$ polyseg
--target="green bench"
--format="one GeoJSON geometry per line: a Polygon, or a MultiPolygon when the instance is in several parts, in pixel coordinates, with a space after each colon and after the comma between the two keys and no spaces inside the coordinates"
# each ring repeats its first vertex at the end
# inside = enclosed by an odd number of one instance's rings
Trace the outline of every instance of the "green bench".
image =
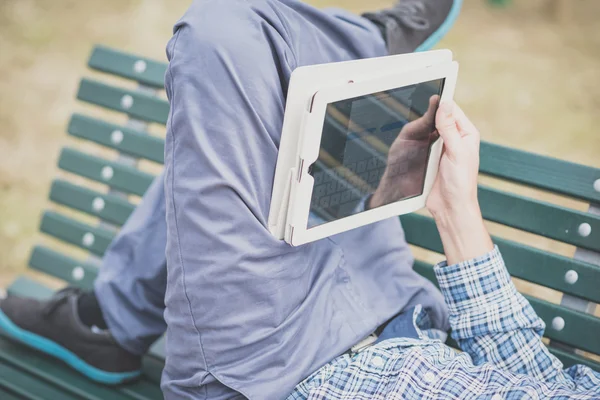
{"type": "MultiPolygon", "coordinates": [[[[33,247],[28,267],[63,280],[67,284],[91,289],[102,256],[117,230],[126,220],[135,207],[128,199],[132,196],[142,196],[154,176],[137,168],[139,159],[160,165],[163,161],[163,139],[148,133],[148,123],[166,124],[169,105],[160,95],[166,64],[99,46],[93,50],[88,64],[91,69],[130,80],[138,84],[135,90],[86,78],[82,80],[76,97],[83,102],[122,114],[120,123],[76,113],[68,124],[68,133],[82,142],[93,142],[101,147],[116,150],[119,157],[108,160],[99,155],[92,155],[73,147],[63,148],[57,164],[69,179],[58,178],[51,184],[50,199],[59,211],[44,211],[39,230],[55,239],[53,245],[33,247]],[[87,257],[75,256],[71,246],[88,252],[87,257]]],[[[580,362],[600,371],[600,363],[581,353],[600,354],[600,319],[590,313],[600,301],[600,221],[598,205],[600,201],[600,170],[487,143],[482,143],[481,170],[483,174],[575,198],[592,204],[590,212],[580,212],[518,195],[481,186],[480,196],[484,217],[491,221],[578,247],[574,259],[537,249],[505,237],[495,237],[513,276],[564,293],[561,305],[529,296],[529,300],[547,325],[546,336],[550,341],[550,350],[567,365],[580,362]]],[[[164,357],[162,342],[157,343],[144,361],[144,377],[136,383],[114,387],[95,384],[58,362],[0,336],[0,399],[162,399],[159,384],[164,357]]],[[[419,213],[402,217],[408,241],[414,245],[439,254],[443,250],[432,219],[419,213]]],[[[22,275],[8,288],[9,292],[42,298],[52,295],[52,290],[28,277],[22,275]]],[[[434,281],[432,266],[421,259],[414,267],[421,273],[434,281]]]]}

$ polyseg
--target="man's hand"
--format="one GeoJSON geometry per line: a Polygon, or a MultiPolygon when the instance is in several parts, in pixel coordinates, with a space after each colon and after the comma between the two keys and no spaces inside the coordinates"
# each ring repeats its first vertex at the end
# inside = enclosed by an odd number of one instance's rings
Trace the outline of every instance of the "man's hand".
{"type": "Polygon", "coordinates": [[[477,196],[477,180],[479,164],[479,150],[480,138],[478,130],[455,103],[441,103],[436,116],[436,127],[444,142],[444,147],[436,180],[427,201],[426,206],[433,216],[435,220],[444,246],[444,250],[449,264],[453,264],[483,255],[493,249],[492,241],[483,223],[477,196]]]}
{"type": "Polygon", "coordinates": [[[437,140],[438,135],[434,128],[435,115],[439,100],[439,96],[435,95],[430,98],[428,108],[423,116],[404,125],[398,136],[392,144],[388,153],[386,169],[377,188],[371,197],[369,208],[374,208],[401,200],[401,199],[419,195],[422,191],[426,170],[425,166],[428,156],[430,144],[437,140]]]}

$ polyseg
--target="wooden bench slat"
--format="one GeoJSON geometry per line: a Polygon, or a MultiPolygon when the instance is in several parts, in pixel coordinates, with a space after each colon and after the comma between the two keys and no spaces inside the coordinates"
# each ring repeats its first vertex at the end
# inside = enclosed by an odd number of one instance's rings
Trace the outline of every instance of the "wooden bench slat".
{"type": "Polygon", "coordinates": [[[118,225],[123,225],[136,207],[124,199],[108,194],[103,194],[87,188],[75,185],[63,180],[55,180],[52,184],[50,194],[50,199],[54,202],[86,213],[100,218],[105,221],[118,225]]]}
{"type": "Polygon", "coordinates": [[[530,303],[538,315],[546,324],[546,330],[544,335],[549,338],[592,353],[600,354],[600,327],[600,318],[582,312],[571,310],[559,305],[527,295],[524,295],[530,303]],[[557,317],[563,318],[565,322],[565,326],[562,330],[558,331],[552,327],[552,320],[557,317]]]}
{"type": "Polygon", "coordinates": [[[479,200],[484,218],[491,221],[523,230],[566,243],[593,250],[600,251],[600,216],[574,210],[487,187],[479,186],[479,200]],[[579,225],[588,223],[592,231],[587,237],[581,236],[578,231],[579,225]]]}
{"type": "Polygon", "coordinates": [[[161,360],[165,360],[166,356],[165,338],[164,336],[160,338],[151,346],[149,353],[155,357],[161,360]]]}
{"type": "Polygon", "coordinates": [[[53,359],[34,350],[28,348],[9,339],[0,338],[0,360],[8,364],[10,364],[26,372],[39,380],[50,383],[71,394],[80,398],[91,400],[103,400],[107,399],[122,400],[128,400],[131,398],[105,385],[98,384],[78,374],[64,366],[57,367],[57,362],[53,359]]]}
{"type": "MultiPolygon", "coordinates": [[[[146,356],[143,360],[143,372],[145,379],[137,384],[130,384],[121,386],[123,392],[135,398],[146,399],[158,398],[162,399],[162,397],[151,397],[157,393],[161,396],[158,385],[160,382],[160,372],[165,363],[156,357],[152,356],[146,356]],[[150,397],[143,397],[143,393],[150,393],[150,397]]],[[[55,291],[42,284],[25,276],[19,276],[7,289],[9,293],[26,297],[32,297],[41,300],[49,298],[55,291]]]]}
{"type": "Polygon", "coordinates": [[[71,148],[65,147],[61,152],[58,164],[61,169],[108,185],[113,188],[124,192],[142,196],[155,178],[152,175],[124,165],[87,154],[71,148]]]}
{"type": "Polygon", "coordinates": [[[0,362],[0,387],[4,388],[28,399],[43,400],[48,399],[77,400],[77,397],[67,392],[62,390],[51,384],[40,380],[17,368],[11,367],[10,364],[0,362]]]}
{"type": "Polygon", "coordinates": [[[49,298],[53,294],[53,290],[42,284],[28,278],[24,276],[18,276],[12,284],[7,288],[7,292],[10,294],[16,295],[24,297],[29,297],[34,298],[40,300],[49,298]]]}
{"type": "Polygon", "coordinates": [[[99,256],[102,256],[114,237],[114,234],[104,229],[98,227],[94,227],[52,211],[47,211],[43,214],[40,231],[66,242],[87,250],[99,256]]]}
{"type": "Polygon", "coordinates": [[[32,252],[29,262],[29,266],[34,269],[63,280],[74,286],[89,290],[93,288],[93,283],[97,276],[97,267],[91,264],[80,261],[51,249],[43,246],[35,246],[32,252]]]}
{"type": "Polygon", "coordinates": [[[152,382],[146,379],[142,379],[133,383],[122,385],[118,390],[136,400],[163,400],[164,398],[158,382],[152,382]]]}
{"type": "Polygon", "coordinates": [[[135,118],[151,122],[166,124],[169,111],[169,105],[167,101],[151,95],[135,90],[131,90],[109,85],[87,78],[82,78],[77,95],[77,99],[93,104],[117,111],[125,113],[135,118]]]}
{"type": "Polygon", "coordinates": [[[0,399],[5,400],[22,400],[26,398],[19,396],[18,396],[12,392],[8,391],[8,389],[0,387],[0,399]]]}
{"type": "Polygon", "coordinates": [[[96,70],[134,80],[146,85],[154,87],[158,89],[163,89],[164,85],[164,77],[168,64],[159,62],[148,58],[127,53],[99,45],[94,48],[88,63],[89,67],[96,70]]]}
{"type": "Polygon", "coordinates": [[[76,137],[92,141],[107,147],[137,158],[144,158],[159,163],[164,163],[164,140],[146,133],[142,132],[120,125],[107,122],[91,117],[75,113],[72,117],[68,126],[68,133],[76,137]]]}
{"type": "Polygon", "coordinates": [[[158,385],[160,385],[162,373],[164,366],[164,357],[159,358],[151,354],[151,355],[144,357],[142,361],[142,365],[143,373],[147,380],[158,385]]]}
{"type": "Polygon", "coordinates": [[[600,193],[594,189],[594,182],[600,178],[600,169],[540,155],[486,142],[481,142],[480,172],[493,176],[562,194],[591,202],[600,203],[600,193]]]}
{"type": "MultiPolygon", "coordinates": [[[[536,312],[545,323],[547,327],[544,336],[583,350],[585,350],[596,354],[600,353],[600,338],[597,334],[600,330],[600,318],[576,311],[529,296],[525,296],[536,312]],[[552,319],[559,316],[565,320],[565,328],[561,331],[557,331],[552,328],[552,319]]],[[[433,265],[421,261],[415,262],[414,269],[437,286],[437,282],[433,270],[433,265]]]]}
{"type": "Polygon", "coordinates": [[[563,364],[567,368],[577,364],[585,365],[594,370],[600,372],[600,363],[573,353],[570,353],[560,349],[554,348],[549,348],[549,351],[559,359],[563,364]]]}
{"type": "MultiPolygon", "coordinates": [[[[499,248],[504,258],[508,271],[512,276],[545,286],[550,288],[595,302],[600,302],[600,269],[596,266],[559,255],[536,249],[526,245],[498,237],[493,237],[493,241],[499,248]],[[565,281],[565,274],[570,270],[577,271],[578,279],[573,285],[565,281]]],[[[435,223],[431,218],[416,214],[409,214],[401,217],[407,241],[412,244],[439,253],[443,253],[443,247],[435,223]]]]}

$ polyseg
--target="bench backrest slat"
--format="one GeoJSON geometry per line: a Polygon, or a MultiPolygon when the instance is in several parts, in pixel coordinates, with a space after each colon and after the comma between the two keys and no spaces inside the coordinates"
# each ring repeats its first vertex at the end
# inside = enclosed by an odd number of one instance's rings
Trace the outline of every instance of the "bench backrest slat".
{"type": "Polygon", "coordinates": [[[67,181],[58,179],[52,182],[50,193],[50,200],[54,202],[86,213],[97,217],[112,224],[121,225],[127,220],[135,208],[135,206],[122,198],[107,194],[100,193],[91,189],[73,184],[67,181]]]}
{"type": "Polygon", "coordinates": [[[47,211],[43,214],[40,229],[40,230],[45,233],[82,249],[85,249],[98,256],[102,256],[114,237],[113,233],[98,227],[93,227],[89,225],[53,211],[47,211]]]}
{"type": "MultiPolygon", "coordinates": [[[[510,274],[515,277],[543,285],[550,288],[586,298],[596,302],[600,301],[600,269],[596,266],[555,254],[543,251],[503,238],[493,237],[494,242],[498,245],[504,257],[510,274]],[[573,284],[568,283],[565,279],[567,272],[572,270],[577,272],[579,279],[573,284]]],[[[438,253],[443,253],[443,247],[433,219],[419,214],[411,214],[400,217],[406,233],[406,238],[409,243],[438,253]]]]}
{"type": "Polygon", "coordinates": [[[147,134],[128,127],[103,121],[99,119],[79,114],[74,114],[71,119],[68,128],[68,133],[73,136],[92,141],[104,146],[137,158],[142,158],[159,163],[164,163],[164,140],[147,134]]]}
{"type": "Polygon", "coordinates": [[[600,232],[600,217],[525,197],[482,186],[479,186],[479,199],[483,215],[485,219],[540,235],[566,243],[594,250],[600,250],[600,240],[594,235],[582,236],[579,232],[581,224],[589,224],[592,232],[600,232]]]}
{"type": "Polygon", "coordinates": [[[152,175],[113,161],[108,161],[102,158],[89,155],[74,149],[68,148],[63,148],[60,155],[59,162],[59,168],[101,183],[104,183],[111,187],[127,193],[142,196],[150,185],[154,178],[152,175]]]}
{"type": "Polygon", "coordinates": [[[77,96],[78,99],[92,104],[98,105],[116,111],[123,112],[135,118],[150,122],[156,122],[164,125],[167,121],[169,109],[168,102],[137,90],[131,90],[109,85],[90,79],[84,78],[81,82],[77,96]]]}
{"type": "Polygon", "coordinates": [[[481,142],[481,162],[480,171],[485,174],[562,194],[590,202],[600,203],[600,192],[594,188],[594,184],[600,177],[600,169],[535,154],[491,143],[481,142]]]}
{"type": "Polygon", "coordinates": [[[47,273],[65,281],[72,285],[86,289],[92,289],[94,280],[97,276],[97,266],[88,263],[82,262],[44,246],[35,246],[29,260],[29,266],[38,271],[47,273]]]}
{"type": "MultiPolygon", "coordinates": [[[[536,312],[544,321],[548,327],[545,332],[546,337],[595,353],[600,353],[600,342],[597,338],[597,334],[600,330],[600,319],[581,312],[575,311],[529,296],[525,296],[529,301],[536,312]],[[552,320],[556,317],[560,317],[564,319],[565,323],[565,329],[558,331],[552,328],[552,320]]],[[[420,261],[415,264],[415,270],[425,276],[433,282],[436,282],[433,270],[433,265],[420,261]]]]}
{"type": "Polygon", "coordinates": [[[121,77],[130,79],[157,89],[163,89],[164,85],[164,80],[167,64],[143,57],[137,56],[102,46],[96,46],[89,60],[88,65],[90,68],[121,77]]]}

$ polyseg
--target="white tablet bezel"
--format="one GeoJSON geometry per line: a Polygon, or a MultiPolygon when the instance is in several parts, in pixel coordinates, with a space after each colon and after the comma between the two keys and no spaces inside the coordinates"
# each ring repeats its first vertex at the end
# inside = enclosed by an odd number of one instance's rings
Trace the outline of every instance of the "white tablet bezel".
{"type": "Polygon", "coordinates": [[[304,116],[308,109],[315,93],[323,88],[344,86],[351,80],[359,82],[377,77],[392,75],[406,71],[444,63],[451,62],[453,58],[452,52],[447,49],[440,49],[431,51],[355,60],[298,67],[292,73],[287,91],[285,112],[277,162],[275,172],[268,221],[268,228],[274,237],[283,240],[285,236],[285,231],[289,226],[287,220],[291,187],[291,183],[295,174],[294,168],[298,165],[298,146],[304,132],[301,128],[304,116]]]}
{"type": "Polygon", "coordinates": [[[317,160],[327,105],[334,102],[438,79],[445,79],[440,101],[453,100],[458,70],[458,63],[450,62],[361,82],[350,83],[340,87],[324,88],[314,94],[310,111],[306,110],[301,134],[302,140],[299,144],[299,164],[297,168],[297,175],[291,182],[285,239],[289,243],[296,246],[317,240],[391,217],[409,213],[423,208],[437,174],[443,144],[440,137],[432,146],[422,195],[393,203],[313,227],[307,228],[312,193],[315,179],[308,173],[309,166],[317,160]]]}

